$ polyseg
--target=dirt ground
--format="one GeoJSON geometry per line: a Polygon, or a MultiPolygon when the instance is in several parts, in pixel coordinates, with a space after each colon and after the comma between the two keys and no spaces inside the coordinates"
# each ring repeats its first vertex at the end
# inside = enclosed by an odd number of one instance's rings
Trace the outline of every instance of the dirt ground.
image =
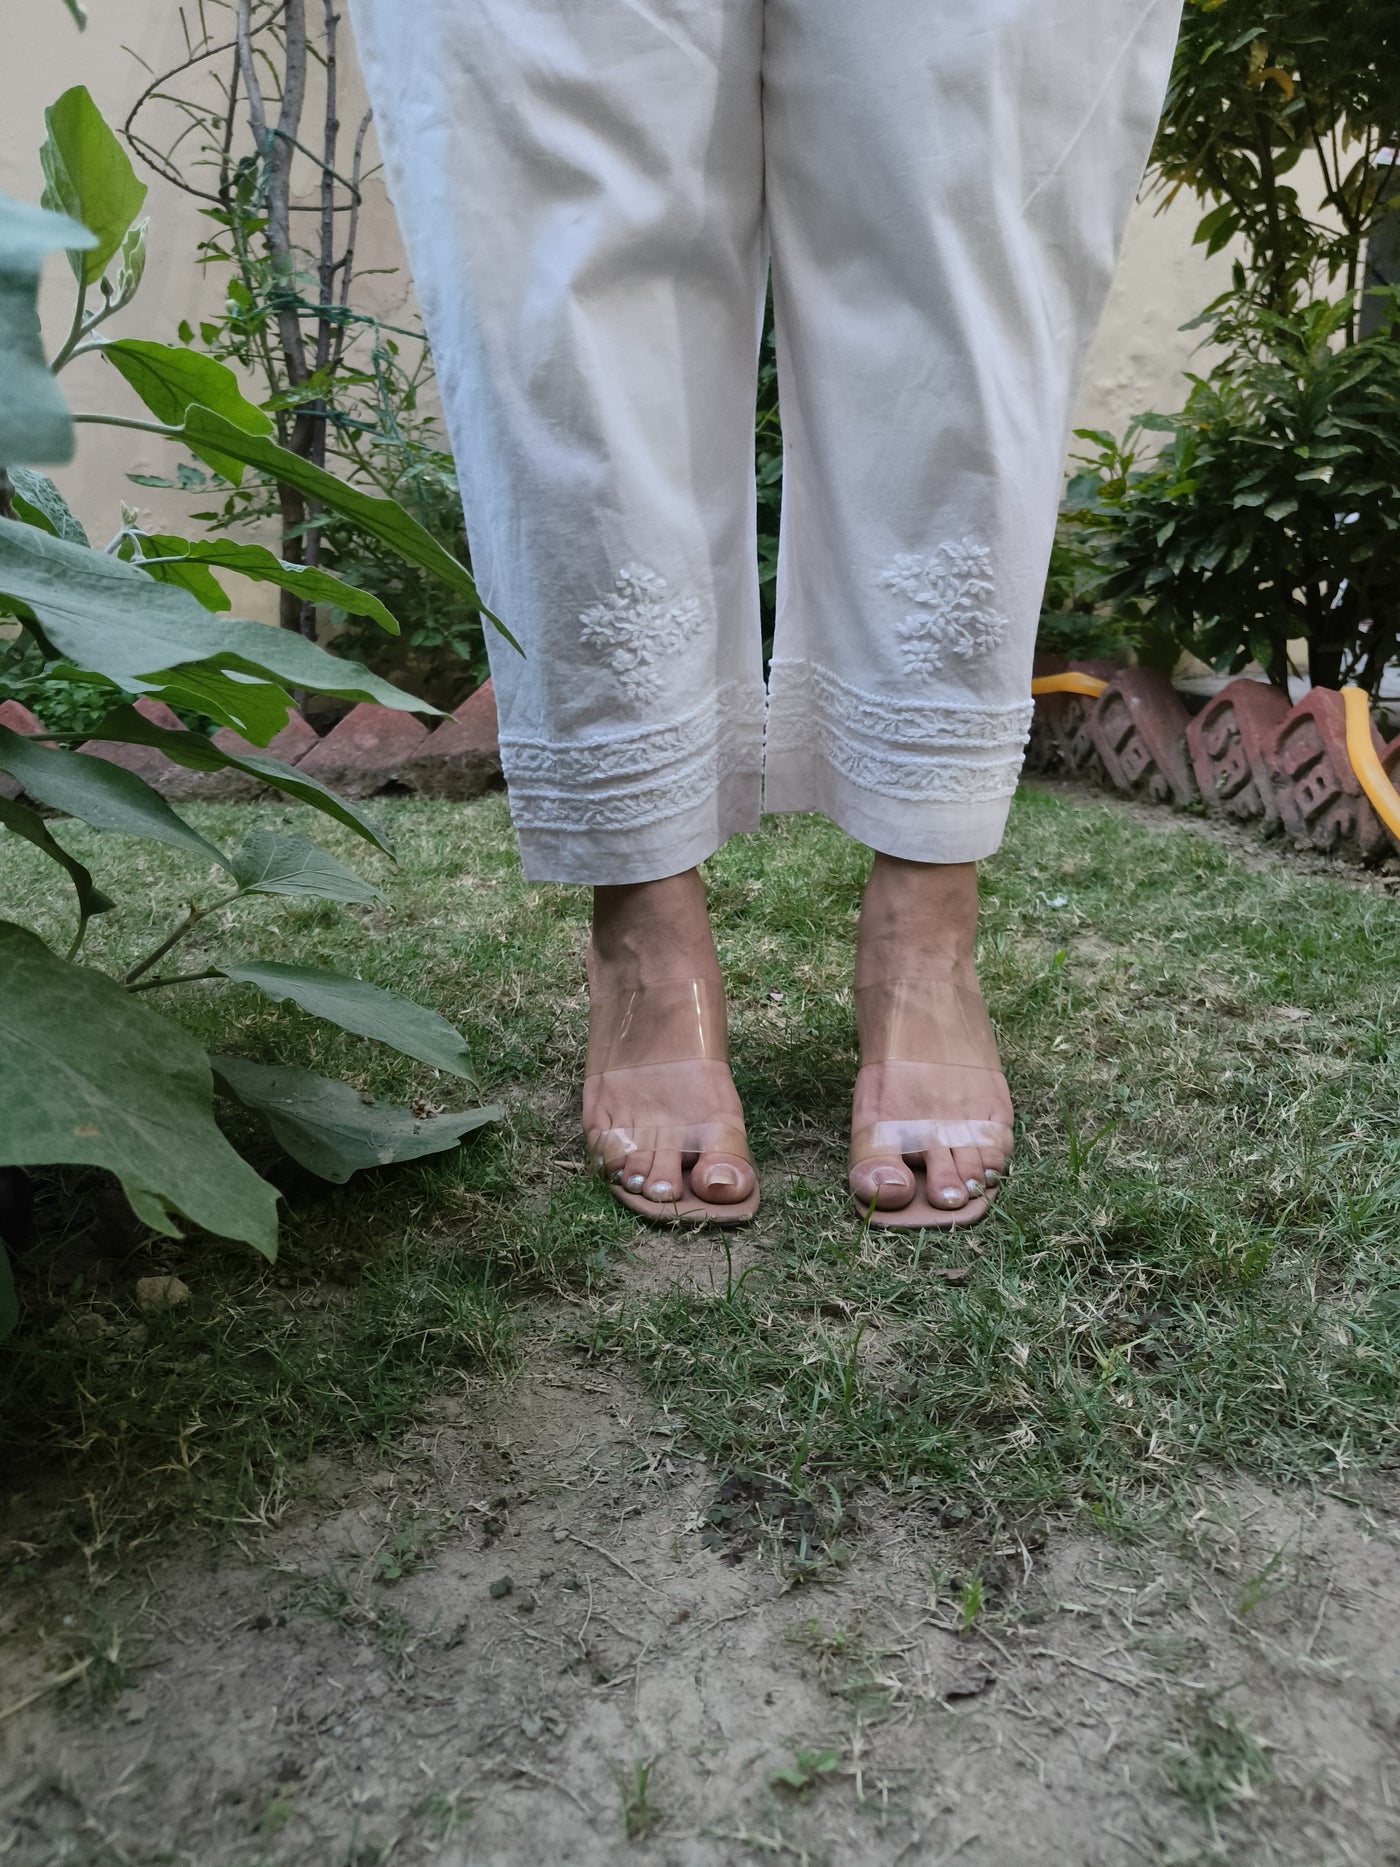
{"type": "MultiPolygon", "coordinates": [[[[1302,1495],[1227,1484],[1188,1500],[1160,1536],[1124,1542],[1051,1525],[964,1522],[938,1500],[898,1510],[870,1493],[845,1524],[822,1526],[819,1561],[761,1494],[687,1456],[674,1425],[615,1367],[588,1359],[583,1305],[559,1309],[508,1386],[463,1386],[388,1455],[310,1471],[225,1546],[163,1547],[109,1572],[101,1551],[8,1589],[0,1614],[0,1859],[9,1867],[120,1863],[277,1864],[644,1862],[679,1867],[758,1861],[976,1867],[1222,1862],[1367,1867],[1400,1862],[1400,1592],[1393,1499],[1387,1493],[1302,1495]],[[77,1621],[100,1607],[84,1674],[67,1682],[77,1621]]],[[[716,1244],[657,1240],[627,1273],[634,1285],[725,1275],[716,1244]]]]}

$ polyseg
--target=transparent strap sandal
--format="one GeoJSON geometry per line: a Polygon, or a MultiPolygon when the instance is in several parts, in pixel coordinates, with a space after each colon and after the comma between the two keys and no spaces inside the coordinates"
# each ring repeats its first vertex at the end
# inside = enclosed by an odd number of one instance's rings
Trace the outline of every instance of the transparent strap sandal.
{"type": "MultiPolygon", "coordinates": [[[[686,1063],[715,1066],[728,1082],[727,1024],[723,989],[718,981],[689,979],[660,983],[593,1001],[587,1065],[588,1078],[627,1076],[625,1106],[636,1111],[657,1105],[671,1086],[665,1079],[671,1065],[686,1063]]],[[[591,1130],[585,1136],[591,1169],[608,1179],[613,1197],[638,1216],[658,1225],[740,1225],[754,1218],[760,1201],[757,1185],[743,1201],[718,1204],[693,1190],[690,1176],[701,1155],[719,1155],[753,1165],[742,1120],[724,1117],[682,1124],[637,1122],[591,1130]],[[674,1200],[656,1201],[629,1190],[617,1180],[628,1155],[672,1151],[681,1155],[681,1184],[674,1200]]]]}
{"type": "MultiPolygon", "coordinates": [[[[855,996],[862,1068],[873,1064],[920,1073],[903,1105],[916,1103],[930,1067],[969,1072],[968,1103],[986,1102],[988,1085],[971,1081],[972,1076],[996,1076],[1009,1106],[994,1034],[980,992],[962,985],[950,976],[886,980],[857,989],[855,996]]],[[[977,1120],[930,1118],[879,1121],[852,1134],[851,1170],[881,1162],[900,1161],[914,1174],[915,1194],[907,1205],[870,1211],[871,1225],[895,1229],[948,1228],[973,1224],[986,1215],[990,1199],[980,1196],[957,1208],[931,1203],[923,1158],[930,1148],[975,1148],[1009,1161],[1014,1136],[1010,1124],[996,1119],[977,1120]]],[[[870,1203],[852,1193],[863,1218],[870,1203]]]]}

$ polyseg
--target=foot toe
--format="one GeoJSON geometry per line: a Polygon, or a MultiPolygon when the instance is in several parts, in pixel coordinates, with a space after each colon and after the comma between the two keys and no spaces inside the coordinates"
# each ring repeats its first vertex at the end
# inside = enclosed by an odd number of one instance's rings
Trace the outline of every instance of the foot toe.
{"type": "Polygon", "coordinates": [[[985,1191],[985,1162],[981,1150],[976,1147],[959,1147],[952,1150],[952,1159],[957,1181],[971,1197],[981,1197],[985,1191]]]}
{"type": "Polygon", "coordinates": [[[653,1155],[648,1149],[629,1154],[623,1166],[621,1184],[624,1190],[635,1195],[642,1193],[652,1169],[653,1155]]]}
{"type": "Polygon", "coordinates": [[[697,1196],[716,1204],[738,1204],[749,1197],[755,1185],[754,1171],[749,1163],[733,1156],[709,1155],[700,1158],[690,1172],[690,1186],[697,1196]]]}
{"type": "Polygon", "coordinates": [[[925,1153],[925,1167],[929,1201],[933,1205],[950,1209],[960,1208],[968,1203],[969,1195],[965,1182],[965,1176],[959,1173],[951,1151],[945,1147],[933,1147],[925,1153]]]}
{"type": "Polygon", "coordinates": [[[916,1185],[913,1172],[900,1157],[863,1159],[850,1172],[850,1185],[856,1199],[863,1207],[869,1207],[873,1201],[877,1210],[893,1210],[908,1205],[914,1197],[916,1185]]]}
{"type": "Polygon", "coordinates": [[[683,1191],[682,1163],[679,1150],[659,1149],[655,1153],[643,1189],[646,1198],[656,1203],[669,1204],[679,1200],[683,1191]]]}

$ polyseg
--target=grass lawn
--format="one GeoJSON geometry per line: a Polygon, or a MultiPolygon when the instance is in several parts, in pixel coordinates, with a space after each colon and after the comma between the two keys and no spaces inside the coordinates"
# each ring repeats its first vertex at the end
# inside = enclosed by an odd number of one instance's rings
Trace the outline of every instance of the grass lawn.
{"type": "MultiPolygon", "coordinates": [[[[506,1377],[529,1330],[565,1332],[580,1353],[630,1364],[719,1469],[806,1509],[815,1552],[862,1487],[1013,1520],[1085,1510],[1110,1529],[1157,1515],[1209,1466],[1334,1485],[1394,1452],[1400,1373],[1400,1273],[1397,1269],[1400,925],[1392,899],[1272,863],[1252,868],[1188,829],[1148,830],[1111,809],[1024,791],[1002,853],[984,867],[981,966],[1018,1112],[1017,1164],[995,1213],[971,1234],[860,1234],[843,1187],[853,1036],[850,973],[864,854],[824,821],[780,820],[726,848],[707,868],[713,917],[730,993],[735,1071],[765,1187],[764,1211],[713,1284],[651,1293],[620,1271],[653,1240],[577,1171],[587,894],[521,881],[501,796],[464,806],[389,800],[378,807],[400,857],[396,869],[329,824],[315,837],[387,889],[386,904],[360,910],[268,900],[205,923],[183,949],[182,970],[253,955],[349,969],[441,1010],[468,1036],[484,1097],[506,1102],[508,1119],[437,1160],[327,1188],[286,1166],[243,1115],[230,1128],[287,1194],[277,1266],[215,1241],[140,1241],[80,1173],[46,1185],[40,1206],[44,1242],[20,1269],[26,1321],[0,1355],[0,1463],[24,1485],[61,1470],[65,1530],[115,1555],[173,1523],[263,1521],[295,1486],[297,1460],[391,1438],[433,1394],[469,1375],[506,1377]],[[137,1308],[135,1278],[168,1271],[185,1280],[192,1299],[167,1313],[137,1308]]],[[[341,1073],[369,1091],[454,1106],[461,1086],[241,989],[193,985],[159,997],[219,1050],[341,1073]]],[[[59,835],[121,904],[90,933],[95,963],[128,966],[215,883],[179,854],[63,824],[59,835]]],[[[69,901],[37,851],[0,840],[0,911],[66,940],[69,901]]],[[[203,807],[189,816],[225,847],[252,826],[314,827],[278,807],[203,807]]]]}

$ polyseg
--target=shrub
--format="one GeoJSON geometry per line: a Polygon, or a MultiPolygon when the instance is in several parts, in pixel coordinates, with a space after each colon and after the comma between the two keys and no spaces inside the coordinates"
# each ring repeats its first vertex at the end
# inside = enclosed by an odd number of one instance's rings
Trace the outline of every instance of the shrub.
{"type": "Polygon", "coordinates": [[[1287,685],[1287,641],[1306,637],[1313,682],[1336,687],[1346,678],[1373,689],[1396,650],[1400,619],[1400,330],[1394,322],[1349,346],[1334,348],[1352,313],[1351,298],[1283,314],[1233,304],[1215,322],[1228,354],[1208,376],[1197,377],[1182,413],[1140,421],[1121,446],[1108,435],[1088,436],[1100,449],[1073,484],[1080,523],[1095,536],[1104,573],[1100,594],[1111,604],[1144,605],[1155,629],[1223,671],[1236,672],[1254,658],[1276,684],[1287,685]],[[1142,437],[1159,431],[1169,437],[1157,458],[1138,464],[1142,437]]]}

